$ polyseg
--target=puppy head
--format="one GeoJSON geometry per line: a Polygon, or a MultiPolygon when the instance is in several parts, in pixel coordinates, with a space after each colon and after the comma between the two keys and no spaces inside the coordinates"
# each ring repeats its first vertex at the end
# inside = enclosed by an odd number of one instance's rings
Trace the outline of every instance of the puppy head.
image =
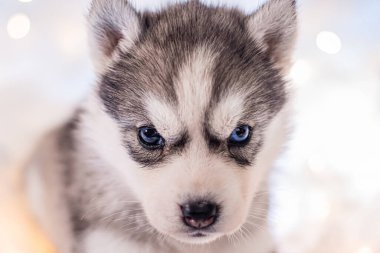
{"type": "Polygon", "coordinates": [[[160,232],[185,243],[197,244],[210,242],[222,236],[234,233],[247,221],[253,200],[277,150],[281,143],[277,138],[284,127],[280,122],[281,112],[287,100],[284,81],[282,75],[287,69],[296,29],[295,0],[270,0],[249,17],[234,9],[208,7],[196,1],[175,5],[157,13],[137,13],[126,0],[94,0],[89,19],[95,62],[99,72],[99,82],[94,99],[99,107],[87,121],[87,138],[92,140],[97,151],[117,172],[118,177],[123,178],[140,202],[151,226],[160,232]]]}

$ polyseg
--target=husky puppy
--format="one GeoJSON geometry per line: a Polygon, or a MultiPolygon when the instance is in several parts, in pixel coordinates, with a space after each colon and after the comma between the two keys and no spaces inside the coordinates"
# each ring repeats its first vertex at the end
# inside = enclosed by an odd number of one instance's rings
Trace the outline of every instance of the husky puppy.
{"type": "Polygon", "coordinates": [[[164,253],[211,252],[268,253],[275,252],[267,227],[268,193],[267,185],[268,173],[281,147],[286,130],[287,85],[284,77],[290,65],[290,57],[296,34],[296,4],[294,0],[270,0],[249,16],[236,9],[207,6],[197,1],[172,5],[158,12],[137,12],[127,0],[94,0],[88,18],[92,48],[98,73],[97,85],[70,124],[46,141],[44,151],[40,153],[34,167],[29,176],[34,179],[29,191],[32,199],[41,201],[31,205],[62,253],[127,253],[164,253]]]}

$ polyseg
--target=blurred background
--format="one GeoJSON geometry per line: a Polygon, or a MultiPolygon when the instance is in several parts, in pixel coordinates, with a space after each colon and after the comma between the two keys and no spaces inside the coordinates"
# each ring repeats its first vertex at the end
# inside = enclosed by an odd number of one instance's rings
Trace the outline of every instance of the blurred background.
{"type": "MultiPolygon", "coordinates": [[[[380,24],[380,0],[299,0],[300,26],[299,38],[290,77],[293,81],[296,114],[292,134],[285,153],[278,162],[271,181],[273,198],[271,216],[271,228],[280,246],[280,253],[380,253],[380,24]]],[[[85,16],[90,0],[0,0],[0,253],[52,252],[52,248],[25,212],[19,180],[19,174],[37,142],[45,132],[63,122],[93,84],[94,76],[88,53],[85,16]]],[[[209,0],[204,2],[220,3],[238,7],[247,13],[254,11],[263,0],[209,0]]],[[[133,0],[138,9],[157,9],[172,1],[168,0],[133,0]]]]}

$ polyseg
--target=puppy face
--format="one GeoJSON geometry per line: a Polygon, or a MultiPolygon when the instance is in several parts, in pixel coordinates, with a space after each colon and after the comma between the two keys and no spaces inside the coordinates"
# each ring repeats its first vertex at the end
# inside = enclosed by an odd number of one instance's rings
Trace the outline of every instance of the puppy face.
{"type": "Polygon", "coordinates": [[[249,17],[236,10],[207,7],[195,1],[171,7],[158,13],[137,13],[123,0],[108,1],[98,0],[93,3],[89,19],[99,76],[99,84],[95,97],[101,107],[89,126],[89,136],[99,147],[98,153],[105,158],[130,187],[141,204],[150,225],[159,232],[186,243],[198,244],[210,242],[222,236],[234,233],[247,221],[255,195],[266,175],[267,170],[281,142],[276,139],[284,127],[279,124],[286,98],[285,84],[281,74],[287,69],[289,51],[292,47],[295,30],[295,1],[272,0],[249,17]]]}

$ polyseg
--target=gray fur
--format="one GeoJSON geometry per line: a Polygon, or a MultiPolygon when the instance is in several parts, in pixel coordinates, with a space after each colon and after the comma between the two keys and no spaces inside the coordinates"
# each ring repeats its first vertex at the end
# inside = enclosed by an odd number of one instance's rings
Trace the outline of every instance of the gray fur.
{"type": "MultiPolygon", "coordinates": [[[[248,24],[251,19],[238,10],[215,7],[208,7],[194,0],[185,4],[175,5],[158,13],[146,13],[140,14],[141,23],[146,25],[142,28],[141,36],[136,40],[134,45],[125,52],[121,52],[119,59],[113,63],[101,78],[99,88],[99,94],[109,112],[119,121],[120,125],[125,131],[125,141],[131,155],[144,165],[164,161],[169,154],[178,154],[169,150],[157,153],[147,152],[135,141],[136,122],[143,121],[149,121],[144,110],[142,101],[148,91],[164,98],[169,103],[175,104],[182,98],[177,98],[174,91],[173,82],[178,72],[178,68],[198,46],[205,45],[218,55],[214,69],[213,92],[213,97],[210,101],[210,111],[222,99],[224,94],[231,91],[249,93],[245,102],[247,109],[242,121],[254,118],[257,123],[255,127],[256,136],[259,137],[262,130],[273,115],[280,110],[286,101],[285,82],[272,62],[272,51],[264,50],[252,39],[248,24]]],[[[251,164],[260,145],[260,137],[255,139],[245,150],[229,152],[225,141],[219,140],[218,151],[225,153],[225,157],[236,157],[243,164],[251,164]]],[[[206,133],[208,126],[208,113],[205,117],[205,137],[212,138],[212,133],[206,133]]],[[[271,30],[269,36],[274,36],[271,30]]]]}
{"type": "MultiPolygon", "coordinates": [[[[98,83],[95,92],[95,96],[120,130],[125,156],[129,156],[144,170],[157,170],[174,157],[182,155],[193,140],[191,136],[192,129],[186,128],[162,150],[146,150],[138,143],[137,128],[141,121],[148,125],[152,124],[144,104],[148,94],[158,97],[175,108],[181,101],[176,92],[174,82],[182,66],[200,46],[206,47],[215,56],[212,77],[211,97],[203,117],[202,133],[209,152],[227,163],[240,166],[241,170],[251,169],[263,145],[265,130],[271,121],[287,102],[286,82],[282,74],[287,67],[283,63],[288,61],[296,30],[295,0],[271,0],[252,15],[247,16],[237,9],[207,6],[197,1],[173,5],[157,13],[146,12],[142,13],[136,12],[126,0],[94,0],[89,16],[90,34],[94,41],[93,47],[100,67],[98,83]],[[242,147],[230,147],[227,140],[221,138],[213,130],[210,115],[218,104],[230,93],[245,94],[244,111],[239,123],[254,121],[252,141],[242,147]]],[[[91,117],[89,107],[84,106],[69,126],[64,129],[56,142],[61,153],[64,166],[63,179],[68,210],[75,239],[73,253],[84,252],[83,241],[87,234],[98,228],[104,228],[121,233],[126,240],[144,245],[149,244],[158,252],[186,253],[190,247],[166,239],[151,226],[140,204],[107,161],[101,158],[91,143],[83,134],[86,130],[86,117],[91,117]]],[[[259,232],[256,227],[265,226],[267,214],[262,212],[268,208],[267,194],[254,197],[255,206],[244,226],[248,232],[242,237],[255,238],[259,232]]],[[[196,252],[234,252],[234,247],[225,236],[218,241],[204,247],[193,246],[196,252]]],[[[266,191],[265,181],[262,190],[266,191]]],[[[107,147],[110,153],[113,147],[107,147]]]]}

